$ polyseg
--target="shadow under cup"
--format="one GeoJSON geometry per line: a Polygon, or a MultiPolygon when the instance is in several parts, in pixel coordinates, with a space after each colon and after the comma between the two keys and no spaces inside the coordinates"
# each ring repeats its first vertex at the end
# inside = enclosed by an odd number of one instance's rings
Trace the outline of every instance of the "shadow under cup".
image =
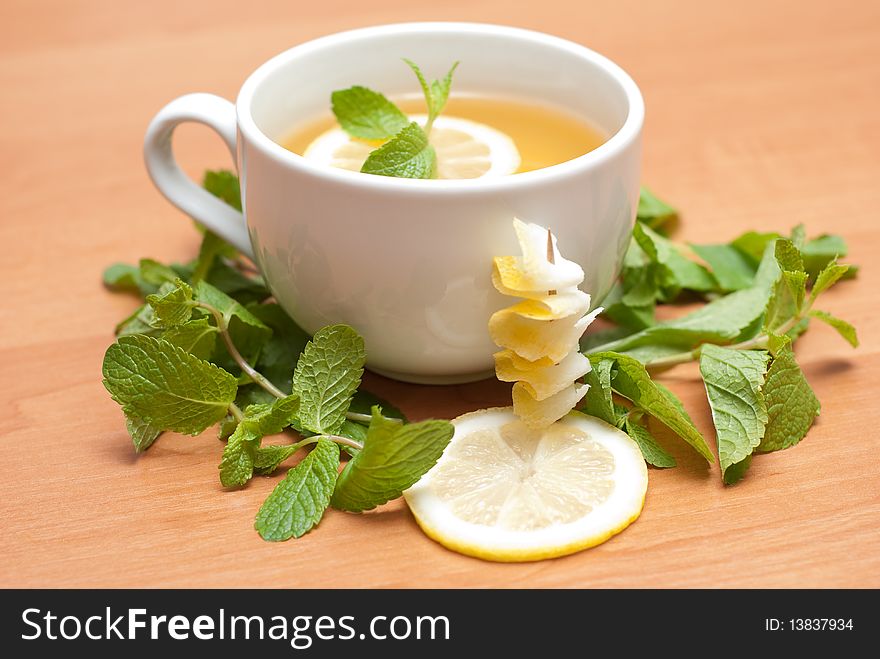
{"type": "Polygon", "coordinates": [[[593,295],[594,305],[608,292],[617,274],[632,229],[639,189],[642,100],[634,82],[612,62],[577,44],[538,33],[487,25],[437,23],[383,26],[334,35],[303,44],[268,61],[247,80],[238,99],[238,161],[248,229],[257,262],[279,302],[307,332],[332,323],[349,323],[365,337],[370,369],[406,381],[429,383],[463,382],[491,376],[495,349],[486,329],[491,313],[513,302],[497,293],[491,285],[492,256],[520,253],[511,224],[514,217],[552,228],[562,253],[585,268],[584,290],[593,295]],[[416,61],[429,78],[441,76],[458,59],[452,92],[516,98],[565,108],[599,127],[610,138],[591,153],[553,167],[489,180],[414,180],[372,176],[314,165],[278,145],[299,124],[329,111],[331,92],[358,84],[381,90],[385,95],[411,94],[419,88],[403,57],[416,61]]]}

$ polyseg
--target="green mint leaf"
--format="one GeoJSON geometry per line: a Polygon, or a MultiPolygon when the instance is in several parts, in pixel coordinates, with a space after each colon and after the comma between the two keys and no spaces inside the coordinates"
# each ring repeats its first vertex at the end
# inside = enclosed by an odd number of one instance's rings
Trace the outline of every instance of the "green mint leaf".
{"type": "Polygon", "coordinates": [[[365,361],[364,339],[354,330],[346,325],[332,325],[319,330],[305,348],[297,363],[293,378],[292,390],[300,399],[299,423],[307,430],[320,434],[332,434],[342,426],[353,395],[360,383],[365,361]]]}
{"type": "Polygon", "coordinates": [[[233,376],[213,364],[199,359],[166,341],[143,335],[123,336],[106,350],[103,365],[104,385],[126,414],[139,418],[156,428],[194,435],[223,419],[230,404],[235,399],[237,386],[233,376]]]}
{"type": "Polygon", "coordinates": [[[300,462],[288,471],[286,476],[276,487],[263,504],[255,520],[255,527],[263,539],[269,541],[283,541],[293,537],[301,537],[320,521],[329,503],[337,478],[339,463],[339,450],[335,443],[325,440],[319,440],[314,449],[300,462]]]}
{"type": "Polygon", "coordinates": [[[708,244],[704,245],[690,244],[691,249],[710,266],[713,275],[723,291],[730,292],[749,288],[753,284],[755,272],[755,265],[743,252],[731,245],[719,244],[708,244]]]}
{"type": "MultiPolygon", "coordinates": [[[[226,323],[233,343],[246,360],[252,364],[256,362],[260,351],[271,335],[272,330],[238,302],[207,282],[202,280],[196,285],[195,292],[196,298],[199,302],[207,304],[219,310],[226,323]]],[[[232,359],[227,355],[225,346],[219,348],[226,360],[217,359],[224,367],[228,365],[230,370],[237,370],[232,359]]]]}
{"type": "Polygon", "coordinates": [[[779,281],[768,304],[764,322],[764,329],[771,331],[775,330],[801,312],[805,295],[807,275],[803,272],[783,271],[779,281]]]}
{"type": "Polygon", "coordinates": [[[858,347],[859,341],[855,327],[846,321],[836,317],[827,312],[819,310],[812,310],[808,313],[812,317],[818,318],[832,327],[854,348],[858,347]]]}
{"type": "Polygon", "coordinates": [[[157,336],[161,334],[162,330],[155,326],[156,318],[152,308],[149,304],[144,304],[133,312],[130,316],[119,323],[115,328],[115,332],[117,336],[123,336],[144,334],[148,335],[157,336]]]}
{"type": "Polygon", "coordinates": [[[578,409],[586,414],[593,416],[613,425],[617,423],[617,415],[614,409],[611,384],[611,373],[615,362],[611,359],[595,359],[591,356],[591,371],[586,374],[584,381],[590,386],[578,409]]]}
{"type": "Polygon", "coordinates": [[[272,330],[272,335],[263,347],[255,368],[281,390],[287,392],[291,391],[291,381],[294,369],[302,352],[310,339],[309,335],[302,329],[274,302],[264,304],[251,304],[246,307],[250,312],[272,330]]]}
{"type": "Polygon", "coordinates": [[[253,472],[262,475],[267,475],[271,474],[285,461],[301,449],[296,445],[273,445],[256,448],[253,457],[253,472]]]}
{"type": "Polygon", "coordinates": [[[155,293],[163,284],[173,284],[180,277],[179,273],[172,268],[152,259],[145,258],[140,260],[139,264],[138,275],[143,294],[155,293]]]}
{"type": "MultiPolygon", "coordinates": [[[[848,248],[844,239],[839,236],[825,234],[806,242],[801,250],[804,261],[804,266],[809,275],[811,280],[815,280],[818,274],[836,259],[845,257],[848,253],[848,248]]],[[[857,268],[853,267],[844,275],[847,279],[855,276],[857,268]]]]}
{"type": "Polygon", "coordinates": [[[403,425],[386,419],[374,408],[372,421],[369,427],[363,449],[350,460],[339,477],[330,503],[337,509],[358,512],[371,509],[397,497],[416,482],[437,462],[453,435],[454,427],[448,421],[432,420],[403,425]]]}
{"type": "Polygon", "coordinates": [[[104,285],[113,290],[118,291],[140,292],[140,283],[139,268],[128,264],[120,263],[114,263],[105,269],[102,277],[104,285]]]}
{"type": "Polygon", "coordinates": [[[218,328],[210,324],[207,318],[198,318],[167,329],[161,335],[162,339],[185,350],[200,359],[209,360],[214,352],[218,333],[218,328]]]}
{"type": "Polygon", "coordinates": [[[785,239],[780,239],[775,244],[775,256],[781,270],[785,271],[800,272],[804,272],[804,266],[803,259],[799,250],[792,241],[785,239]]]}
{"type": "Polygon", "coordinates": [[[677,210],[657,197],[646,187],[642,186],[639,199],[637,213],[637,220],[655,230],[668,229],[678,221],[678,214],[677,210]]]}
{"type": "Polygon", "coordinates": [[[646,267],[636,271],[624,271],[622,277],[624,283],[616,282],[602,303],[604,309],[603,315],[611,320],[621,327],[630,330],[628,333],[656,325],[655,314],[656,300],[659,296],[659,286],[651,268],[646,267]]]}
{"type": "Polygon", "coordinates": [[[811,306],[820,295],[831,287],[838,281],[846,276],[850,270],[852,266],[838,264],[835,257],[817,274],[810,296],[811,306]]]}
{"type": "Polygon", "coordinates": [[[729,472],[731,467],[747,459],[761,441],[769,418],[763,391],[770,356],[767,352],[756,350],[737,350],[706,344],[701,350],[700,369],[705,385],[716,430],[718,453],[724,482],[729,485],[741,478],[747,465],[729,472]]]}
{"type": "Polygon", "coordinates": [[[236,268],[229,265],[222,259],[216,259],[204,279],[211,285],[243,305],[260,302],[272,296],[261,275],[245,275],[236,268]]]}
{"type": "Polygon", "coordinates": [[[222,256],[233,258],[237,253],[233,247],[211,231],[205,231],[202,240],[197,258],[192,271],[191,280],[194,284],[208,277],[218,258],[222,256]]]}
{"type": "Polygon", "coordinates": [[[370,140],[386,140],[396,135],[409,124],[409,120],[402,111],[382,94],[361,86],[354,86],[348,89],[335,91],[331,94],[332,110],[341,127],[352,137],[370,140]]]}
{"type": "Polygon", "coordinates": [[[638,445],[647,463],[658,468],[668,468],[675,467],[677,464],[673,456],[666,451],[663,447],[658,444],[656,440],[647,428],[637,423],[628,417],[625,422],[625,431],[638,445]]]}
{"type": "Polygon", "coordinates": [[[820,410],[819,402],[805,378],[796,360],[789,338],[773,336],[770,347],[774,358],[768,370],[763,391],[767,406],[768,420],[765,432],[757,450],[764,452],[781,450],[797,444],[807,433],[820,410]]]}
{"type": "Polygon", "coordinates": [[[242,210],[240,182],[237,176],[232,172],[228,170],[208,170],[204,172],[203,181],[203,186],[208,192],[221,199],[234,208],[240,211],[242,210]]]}
{"type": "Polygon", "coordinates": [[[391,177],[425,179],[433,178],[436,167],[436,155],[434,149],[428,142],[427,135],[417,123],[413,122],[404,128],[392,139],[371,153],[363,164],[361,171],[365,173],[391,177]]]}
{"type": "Polygon", "coordinates": [[[740,236],[730,243],[731,245],[744,255],[757,267],[762,260],[766,252],[769,245],[782,237],[780,234],[773,232],[762,233],[751,231],[740,236]]]}
{"type": "Polygon", "coordinates": [[[647,226],[637,223],[633,231],[633,237],[649,258],[660,266],[660,281],[664,290],[664,299],[669,300],[675,299],[682,289],[704,292],[716,290],[718,285],[713,276],[702,266],[683,256],[672,242],[656,233],[647,226]]]}
{"type": "Polygon", "coordinates": [[[155,324],[161,328],[167,328],[179,326],[190,320],[195,305],[193,301],[193,289],[181,279],[177,279],[173,289],[162,294],[152,294],[147,296],[146,300],[153,309],[155,316],[155,324]]]}
{"type": "Polygon", "coordinates": [[[243,486],[253,475],[255,453],[263,437],[281,432],[295,416],[300,403],[296,396],[288,396],[269,405],[252,405],[246,409],[244,417],[239,423],[227,442],[220,465],[220,481],[226,487],[243,486]]]}
{"type": "Polygon", "coordinates": [[[161,434],[162,430],[133,415],[127,414],[125,416],[127,430],[135,448],[136,452],[140,453],[147,450],[161,434]]]}
{"type": "Polygon", "coordinates": [[[806,290],[807,275],[803,268],[803,263],[799,252],[792,242],[786,239],[779,239],[775,245],[775,257],[782,274],[777,281],[767,307],[764,322],[765,330],[773,331],[794,317],[800,314],[802,309],[806,290]]]}
{"type": "Polygon", "coordinates": [[[414,62],[408,59],[404,58],[404,62],[411,68],[417,77],[424,94],[428,113],[428,119],[427,126],[430,127],[433,123],[434,119],[441,113],[448,99],[452,80],[453,74],[459,63],[458,61],[454,63],[445,77],[439,80],[434,80],[429,84],[420,69],[414,62]]]}
{"type": "MultiPolygon", "coordinates": [[[[390,419],[397,419],[405,423],[407,419],[401,410],[387,401],[363,389],[359,389],[353,397],[349,408],[349,412],[371,415],[374,407],[378,408],[383,417],[390,419]]],[[[363,445],[366,439],[368,425],[358,421],[352,421],[347,419],[336,434],[355,440],[363,445]]],[[[344,445],[340,448],[352,457],[358,453],[360,449],[344,445]]]]}
{"type": "Polygon", "coordinates": [[[604,352],[589,355],[591,363],[606,359],[613,360],[616,368],[612,372],[612,389],[631,401],[635,407],[649,414],[666,426],[689,444],[710,463],[714,461],[714,457],[705,440],[681,406],[670,400],[668,390],[661,389],[650,377],[643,364],[631,356],[610,352],[604,352]]]}

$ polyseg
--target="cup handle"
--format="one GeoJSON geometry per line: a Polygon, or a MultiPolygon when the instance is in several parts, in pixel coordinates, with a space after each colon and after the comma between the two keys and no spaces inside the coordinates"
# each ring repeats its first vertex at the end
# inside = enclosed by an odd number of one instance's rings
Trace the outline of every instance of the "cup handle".
{"type": "Polygon", "coordinates": [[[193,122],[204,124],[218,133],[228,148],[235,163],[237,138],[235,105],[220,97],[204,93],[195,93],[182,96],[172,101],[159,111],[150,123],[145,136],[144,147],[144,159],[149,174],[156,187],[175,206],[249,257],[254,258],[244,215],[216,197],[197,184],[182,171],[174,158],[172,140],[174,130],[180,123],[193,122]]]}

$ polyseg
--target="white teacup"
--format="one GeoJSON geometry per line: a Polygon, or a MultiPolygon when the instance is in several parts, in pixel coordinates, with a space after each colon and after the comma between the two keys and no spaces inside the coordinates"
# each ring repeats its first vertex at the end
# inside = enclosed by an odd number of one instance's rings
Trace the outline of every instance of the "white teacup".
{"type": "Polygon", "coordinates": [[[371,27],[328,36],[294,47],[263,64],[245,81],[235,105],[210,94],[191,94],[172,101],[156,115],[145,136],[145,163],[156,186],[174,205],[255,259],[279,304],[308,332],[333,323],[349,323],[365,337],[370,369],[402,381],[451,384],[484,378],[492,372],[494,347],[486,328],[491,313],[510,303],[494,291],[490,279],[492,256],[519,253],[511,223],[514,216],[552,228],[564,256],[581,264],[587,276],[582,286],[597,304],[612,286],[628,242],[639,195],[641,136],[644,108],[638,86],[617,65],[587,48],[559,38],[515,28],[468,23],[414,23],[371,27]],[[584,116],[611,136],[600,148],[573,160],[535,171],[484,180],[412,180],[369,175],[316,165],[277,144],[295,125],[328,111],[331,91],[360,83],[391,95],[413,92],[415,80],[401,58],[410,58],[436,78],[458,59],[453,91],[517,97],[561,106],[584,116]],[[200,188],[179,169],[172,154],[171,136],[176,125],[190,120],[208,125],[221,135],[235,159],[241,180],[244,216],[200,188]]]}

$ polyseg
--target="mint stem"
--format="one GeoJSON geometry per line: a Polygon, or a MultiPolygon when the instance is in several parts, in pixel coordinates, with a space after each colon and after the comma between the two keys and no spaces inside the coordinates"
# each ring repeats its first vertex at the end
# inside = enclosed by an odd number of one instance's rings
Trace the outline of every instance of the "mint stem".
{"type": "Polygon", "coordinates": [[[244,415],[241,409],[233,402],[229,404],[228,410],[233,417],[234,417],[236,421],[240,423],[244,419],[244,415]]]}
{"type": "Polygon", "coordinates": [[[228,326],[225,319],[220,311],[211,305],[203,302],[197,302],[198,306],[210,312],[214,317],[217,323],[218,329],[230,355],[243,371],[255,382],[272,395],[280,399],[287,396],[245,360],[234,344],[228,330],[228,326]]]}

